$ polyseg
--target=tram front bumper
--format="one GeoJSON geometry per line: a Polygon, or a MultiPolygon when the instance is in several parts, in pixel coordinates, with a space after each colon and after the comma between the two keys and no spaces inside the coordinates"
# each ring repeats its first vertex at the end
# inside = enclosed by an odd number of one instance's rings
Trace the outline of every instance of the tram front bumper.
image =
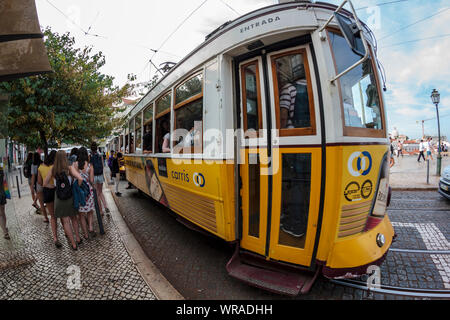
{"type": "Polygon", "coordinates": [[[386,214],[381,223],[371,230],[336,242],[329,257],[326,264],[323,268],[323,275],[329,278],[352,278],[367,274],[367,268],[372,265],[380,265],[384,260],[393,240],[395,233],[388,216],[386,214]],[[384,243],[381,245],[380,241],[381,235],[384,236],[384,243]]]}

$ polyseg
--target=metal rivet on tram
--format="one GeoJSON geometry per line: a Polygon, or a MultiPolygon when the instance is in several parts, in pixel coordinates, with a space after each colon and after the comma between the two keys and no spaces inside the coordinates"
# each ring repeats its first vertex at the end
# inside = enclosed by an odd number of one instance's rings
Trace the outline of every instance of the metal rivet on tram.
{"type": "Polygon", "coordinates": [[[377,244],[381,249],[385,243],[385,236],[383,234],[379,233],[380,234],[377,234],[376,240],[377,244]]]}

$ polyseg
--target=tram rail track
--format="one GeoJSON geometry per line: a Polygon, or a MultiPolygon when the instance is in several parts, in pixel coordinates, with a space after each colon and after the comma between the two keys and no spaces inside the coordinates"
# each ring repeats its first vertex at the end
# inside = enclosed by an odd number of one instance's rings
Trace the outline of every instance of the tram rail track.
{"type": "Polygon", "coordinates": [[[450,254],[450,250],[436,250],[416,249],[405,249],[395,248],[391,248],[390,247],[389,252],[408,253],[430,254],[445,255],[446,255],[450,254]]]}
{"type": "Polygon", "coordinates": [[[347,279],[345,280],[329,280],[333,283],[339,285],[353,288],[363,290],[369,292],[385,294],[398,295],[413,297],[426,298],[435,298],[450,299],[450,289],[434,289],[412,288],[401,287],[384,285],[374,285],[370,287],[365,282],[356,280],[347,279]]]}

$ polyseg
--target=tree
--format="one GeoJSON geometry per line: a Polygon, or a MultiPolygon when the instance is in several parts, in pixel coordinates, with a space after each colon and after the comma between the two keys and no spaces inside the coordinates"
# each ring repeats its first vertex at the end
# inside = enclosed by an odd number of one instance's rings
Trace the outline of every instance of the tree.
{"type": "Polygon", "coordinates": [[[60,35],[48,28],[43,32],[46,37],[45,43],[53,73],[0,83],[0,91],[10,95],[10,106],[8,118],[9,134],[11,138],[30,147],[42,146],[47,155],[49,142],[89,145],[91,141],[107,137],[117,124],[114,115],[117,111],[113,105],[129,94],[134,87],[129,83],[121,87],[113,85],[113,77],[102,74],[99,70],[105,63],[105,58],[102,52],[92,54],[92,47],[86,47],[82,49],[75,48],[75,39],[68,33],[60,35]]]}

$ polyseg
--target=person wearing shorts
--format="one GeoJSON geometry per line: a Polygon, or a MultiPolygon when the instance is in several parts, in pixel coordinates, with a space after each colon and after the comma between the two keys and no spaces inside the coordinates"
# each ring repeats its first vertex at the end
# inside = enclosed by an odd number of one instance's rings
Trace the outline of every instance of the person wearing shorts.
{"type": "Polygon", "coordinates": [[[103,215],[102,205],[104,207],[107,214],[109,216],[110,211],[107,205],[102,189],[103,189],[104,177],[103,173],[104,165],[104,161],[102,155],[98,151],[97,143],[93,142],[91,146],[92,155],[90,161],[91,167],[94,172],[93,187],[94,185],[97,195],[99,208],[102,215],[103,215]]]}
{"type": "Polygon", "coordinates": [[[5,207],[7,201],[6,200],[6,194],[4,190],[3,183],[5,179],[5,177],[3,169],[3,164],[1,164],[0,171],[0,227],[3,231],[4,237],[6,240],[10,240],[10,237],[9,232],[7,226],[6,216],[5,207]]]}

